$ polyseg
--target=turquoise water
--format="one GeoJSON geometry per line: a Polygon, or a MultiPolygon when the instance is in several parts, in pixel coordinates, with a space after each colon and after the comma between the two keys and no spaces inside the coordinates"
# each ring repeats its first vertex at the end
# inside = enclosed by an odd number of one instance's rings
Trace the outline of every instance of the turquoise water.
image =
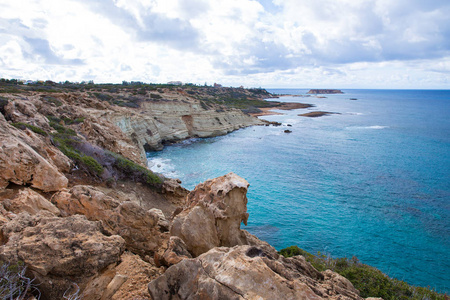
{"type": "MultiPolygon", "coordinates": [[[[285,97],[280,101],[313,103],[316,108],[287,111],[283,111],[284,115],[266,116],[265,119],[284,123],[281,127],[256,126],[237,131],[223,137],[191,140],[167,147],[162,152],[148,153],[151,168],[168,176],[180,178],[184,186],[190,189],[209,178],[217,177],[232,171],[244,178],[250,183],[248,209],[250,216],[246,229],[279,249],[292,245],[297,245],[310,252],[322,251],[336,257],[356,255],[363,263],[373,265],[389,275],[415,285],[429,286],[443,292],[450,292],[450,91],[360,90],[344,90],[344,95],[329,95],[324,99],[315,98],[285,97]],[[313,110],[320,110],[341,113],[317,118],[304,118],[296,115],[313,110]],[[293,133],[284,133],[284,129],[290,129],[293,133]],[[348,98],[358,98],[354,102],[348,98]]],[[[305,94],[308,90],[268,90],[275,93],[305,94]]]]}

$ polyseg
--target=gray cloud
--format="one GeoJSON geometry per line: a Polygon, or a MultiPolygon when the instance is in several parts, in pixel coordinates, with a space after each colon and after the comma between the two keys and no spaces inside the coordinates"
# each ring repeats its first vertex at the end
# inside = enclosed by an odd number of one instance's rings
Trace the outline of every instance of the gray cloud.
{"type": "MultiPolygon", "coordinates": [[[[195,49],[198,45],[198,31],[187,21],[179,19],[173,19],[159,13],[155,13],[148,9],[143,7],[140,8],[140,16],[143,21],[143,28],[138,19],[126,10],[116,6],[113,1],[107,0],[79,0],[84,3],[96,12],[109,18],[112,22],[121,26],[127,32],[133,36],[139,41],[152,41],[166,44],[176,49],[195,49]]],[[[195,2],[201,3],[200,0],[195,2]]]]}
{"type": "MultiPolygon", "coordinates": [[[[24,25],[20,19],[0,19],[0,35],[2,35],[2,40],[10,40],[12,36],[17,37],[19,40],[22,47],[22,52],[25,58],[30,59],[42,58],[46,64],[76,65],[84,64],[82,59],[65,59],[55,54],[51,48],[48,40],[39,37],[39,31],[24,25]]],[[[37,22],[45,27],[46,22],[42,20],[37,22]]]]}
{"type": "Polygon", "coordinates": [[[72,65],[80,65],[84,63],[81,59],[65,59],[58,56],[53,52],[48,41],[44,39],[36,38],[29,38],[25,37],[24,39],[31,47],[32,52],[25,55],[30,58],[35,58],[36,56],[40,57],[44,59],[45,63],[49,64],[72,65]]]}

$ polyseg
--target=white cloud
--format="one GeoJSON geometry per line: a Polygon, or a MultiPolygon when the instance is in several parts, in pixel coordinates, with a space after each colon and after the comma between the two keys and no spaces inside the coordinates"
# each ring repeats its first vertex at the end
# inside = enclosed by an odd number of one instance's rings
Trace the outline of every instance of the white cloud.
{"type": "Polygon", "coordinates": [[[450,3],[445,0],[424,1],[420,0],[259,0],[150,0],[24,0],[10,1],[0,0],[0,77],[6,77],[63,80],[87,80],[117,82],[124,80],[138,80],[150,82],[162,82],[173,80],[201,83],[221,82],[227,85],[313,87],[376,87],[380,88],[411,87],[436,88],[449,86],[450,24],[447,20],[450,13],[450,3]]]}

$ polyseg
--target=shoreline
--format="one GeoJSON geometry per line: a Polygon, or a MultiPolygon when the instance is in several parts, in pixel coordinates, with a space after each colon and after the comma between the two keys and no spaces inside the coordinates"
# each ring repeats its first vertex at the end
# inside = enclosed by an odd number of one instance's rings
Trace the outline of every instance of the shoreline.
{"type": "Polygon", "coordinates": [[[314,107],[316,105],[304,103],[289,102],[285,102],[277,106],[275,106],[260,108],[261,112],[256,113],[252,113],[248,114],[254,117],[255,117],[271,115],[282,115],[283,113],[276,112],[273,110],[287,110],[302,109],[314,107]]]}

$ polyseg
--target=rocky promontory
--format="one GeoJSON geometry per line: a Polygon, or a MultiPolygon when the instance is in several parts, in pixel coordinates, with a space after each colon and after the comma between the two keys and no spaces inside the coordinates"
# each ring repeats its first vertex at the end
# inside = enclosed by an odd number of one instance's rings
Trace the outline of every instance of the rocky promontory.
{"type": "Polygon", "coordinates": [[[336,89],[310,89],[307,94],[342,94],[344,93],[340,90],[336,89]]]}

